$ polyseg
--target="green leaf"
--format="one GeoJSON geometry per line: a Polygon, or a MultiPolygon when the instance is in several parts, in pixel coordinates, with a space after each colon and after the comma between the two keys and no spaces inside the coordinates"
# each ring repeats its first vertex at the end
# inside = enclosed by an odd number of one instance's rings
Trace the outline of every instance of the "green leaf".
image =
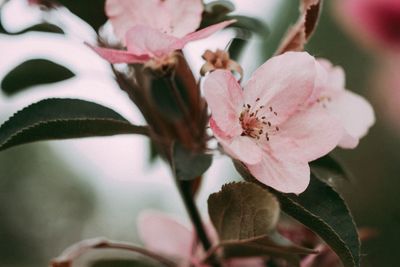
{"type": "Polygon", "coordinates": [[[299,195],[281,193],[259,182],[250,174],[245,166],[239,162],[235,162],[235,167],[245,180],[250,181],[259,185],[271,192],[277,197],[281,205],[282,212],[283,211],[309,228],[321,237],[336,253],[342,261],[345,267],[358,267],[360,264],[360,243],[356,227],[350,212],[344,201],[341,197],[332,187],[316,178],[314,175],[311,175],[310,183],[306,191],[299,195]]]}
{"type": "Polygon", "coordinates": [[[1,84],[1,88],[7,95],[11,95],[19,92],[31,86],[53,83],[65,80],[75,76],[75,74],[66,68],[60,65],[48,60],[40,59],[33,59],[24,62],[9,72],[4,78],[1,84]]]}
{"type": "Polygon", "coordinates": [[[16,113],[0,127],[0,151],[18,145],[37,141],[100,136],[105,136],[134,133],[141,134],[147,134],[147,128],[142,126],[136,126],[131,124],[119,114],[108,108],[95,103],[76,99],[46,99],[33,104],[16,113]]]}
{"type": "Polygon", "coordinates": [[[338,177],[346,180],[350,180],[352,176],[349,171],[345,168],[341,162],[332,155],[327,155],[320,158],[310,163],[310,167],[313,174],[318,178],[330,184],[334,184],[338,177]]]}
{"type": "Polygon", "coordinates": [[[218,233],[220,239],[224,241],[229,240],[239,240],[253,238],[267,234],[274,230],[278,221],[280,212],[279,203],[273,195],[255,184],[254,183],[233,183],[225,184],[218,193],[211,194],[208,200],[208,207],[210,218],[218,233]]]}
{"type": "Polygon", "coordinates": [[[224,185],[220,192],[212,194],[208,200],[208,207],[210,218],[219,236],[220,242],[218,246],[224,248],[224,255],[226,258],[239,257],[274,256],[284,258],[293,263],[298,262],[298,254],[307,254],[314,251],[295,245],[283,237],[276,231],[276,227],[279,217],[280,210],[278,201],[272,194],[254,183],[232,183],[224,185]]]}
{"type": "Polygon", "coordinates": [[[202,153],[188,150],[179,143],[174,143],[172,150],[172,156],[174,171],[177,179],[187,181],[192,180],[200,176],[211,166],[212,160],[212,156],[207,154],[202,153]]]}

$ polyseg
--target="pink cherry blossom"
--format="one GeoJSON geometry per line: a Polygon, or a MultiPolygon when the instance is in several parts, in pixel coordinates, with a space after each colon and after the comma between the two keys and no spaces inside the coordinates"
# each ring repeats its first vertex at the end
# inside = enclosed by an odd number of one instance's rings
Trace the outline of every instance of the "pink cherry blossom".
{"type": "Polygon", "coordinates": [[[115,33],[127,50],[119,50],[96,47],[92,47],[98,54],[107,60],[112,63],[144,63],[153,58],[162,60],[174,51],[182,49],[189,42],[205,38],[235,22],[234,20],[226,21],[195,31],[200,25],[203,8],[202,1],[196,0],[107,0],[105,9],[112,25],[115,33]]]}
{"type": "Polygon", "coordinates": [[[336,1],[337,13],[340,22],[344,23],[346,29],[350,30],[352,34],[363,42],[367,46],[373,46],[386,49],[400,51],[400,1],[396,0],[342,0],[336,1]]]}
{"type": "Polygon", "coordinates": [[[308,163],[330,152],[339,142],[343,135],[343,128],[339,120],[321,106],[315,104],[323,87],[324,82],[320,73],[324,71],[317,61],[306,52],[289,52],[272,58],[262,65],[252,76],[245,86],[243,90],[231,73],[226,71],[217,70],[207,76],[204,85],[204,93],[212,114],[210,125],[216,137],[229,155],[245,164],[253,176],[261,182],[279,191],[299,194],[307,188],[310,178],[310,171],[308,163]]]}
{"type": "Polygon", "coordinates": [[[343,69],[333,65],[328,61],[324,59],[317,60],[326,72],[326,81],[317,100],[318,104],[321,105],[341,122],[345,130],[344,135],[338,145],[343,148],[353,148],[357,146],[359,142],[359,139],[366,135],[370,127],[374,124],[375,120],[374,112],[372,106],[363,97],[345,89],[345,75],[343,69]]]}
{"type": "MultiPolygon", "coordinates": [[[[210,266],[201,262],[205,255],[205,253],[200,246],[196,237],[192,226],[187,226],[183,224],[176,219],[160,212],[150,211],[145,211],[140,214],[138,221],[138,229],[140,237],[148,249],[176,259],[180,263],[179,266],[209,267],[210,266]]],[[[257,258],[250,258],[246,259],[231,259],[223,264],[224,267],[243,267],[247,266],[260,267],[264,266],[262,260],[257,258]]],[[[214,228],[209,224],[205,225],[208,232],[208,234],[213,243],[217,242],[217,235],[214,228]]]]}

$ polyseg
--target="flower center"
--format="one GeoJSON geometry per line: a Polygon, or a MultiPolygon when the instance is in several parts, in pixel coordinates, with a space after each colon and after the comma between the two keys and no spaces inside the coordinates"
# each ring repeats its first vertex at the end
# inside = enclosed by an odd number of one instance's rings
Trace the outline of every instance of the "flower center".
{"type": "Polygon", "coordinates": [[[321,106],[322,105],[323,108],[327,108],[327,105],[332,101],[331,97],[327,96],[320,96],[317,100],[317,104],[318,102],[321,106]]]}
{"type": "MultiPolygon", "coordinates": [[[[260,138],[264,138],[269,142],[271,135],[276,134],[279,130],[279,126],[274,126],[271,122],[267,117],[278,116],[278,113],[274,111],[274,109],[270,106],[268,108],[262,105],[260,106],[255,105],[254,109],[250,104],[243,104],[243,110],[240,115],[239,121],[243,130],[240,136],[247,136],[259,140],[260,138]],[[266,111],[268,115],[266,117],[266,111]],[[262,115],[258,114],[261,113],[262,115]]],[[[257,98],[256,101],[257,102],[261,99],[257,98]]]]}

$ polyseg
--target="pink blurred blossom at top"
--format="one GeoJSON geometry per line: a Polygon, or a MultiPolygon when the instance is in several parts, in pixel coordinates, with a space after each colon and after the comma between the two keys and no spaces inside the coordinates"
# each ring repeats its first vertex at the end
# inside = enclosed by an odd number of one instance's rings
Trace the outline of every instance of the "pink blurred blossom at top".
{"type": "Polygon", "coordinates": [[[112,63],[144,63],[151,59],[158,59],[162,60],[172,52],[181,49],[189,42],[205,38],[234,22],[234,20],[226,21],[195,31],[200,25],[202,14],[204,8],[201,0],[107,0],[105,8],[107,14],[113,27],[114,32],[123,45],[127,47],[127,51],[94,47],[93,48],[98,54],[107,60],[112,63]]]}
{"type": "Polygon", "coordinates": [[[308,163],[328,153],[338,145],[345,148],[354,148],[375,120],[372,108],[365,99],[344,89],[344,74],[340,68],[335,68],[326,61],[318,60],[304,52],[289,52],[270,59],[255,72],[243,89],[229,71],[217,70],[207,76],[204,83],[205,97],[211,110],[210,126],[219,142],[230,156],[244,163],[255,178],[261,182],[281,192],[300,194],[307,188],[310,178],[310,169],[308,163]]]}
{"type": "Polygon", "coordinates": [[[386,48],[394,52],[400,52],[400,0],[338,0],[333,2],[336,6],[336,13],[339,20],[343,25],[353,36],[361,41],[366,46],[381,49],[383,52],[386,48]]]}

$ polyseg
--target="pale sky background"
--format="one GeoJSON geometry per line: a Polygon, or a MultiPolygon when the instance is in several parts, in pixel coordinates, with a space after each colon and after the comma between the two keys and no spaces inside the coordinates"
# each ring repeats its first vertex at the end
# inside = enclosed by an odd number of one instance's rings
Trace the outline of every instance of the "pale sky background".
{"type": "MultiPolygon", "coordinates": [[[[132,226],[132,218],[125,214],[127,210],[142,209],[140,204],[147,196],[157,198],[169,212],[180,213],[184,212],[179,200],[179,196],[174,186],[168,166],[159,159],[152,167],[148,162],[148,141],[143,137],[130,135],[101,138],[89,138],[74,140],[42,142],[43,145],[49,145],[64,158],[66,163],[70,168],[82,173],[96,189],[101,208],[93,221],[98,227],[98,232],[112,231],[107,228],[108,222],[118,223],[121,227],[132,226]]],[[[41,33],[30,33],[10,38],[0,34],[0,49],[1,53],[0,78],[24,60],[34,57],[46,58],[65,65],[79,75],[60,84],[44,85],[12,97],[0,97],[1,122],[23,107],[45,98],[53,97],[86,99],[113,108],[133,123],[139,124],[143,123],[140,114],[127,97],[117,86],[112,77],[109,64],[83,45],[82,40],[91,41],[96,37],[90,27],[81,26],[79,19],[68,16],[68,11],[58,13],[57,18],[68,27],[66,36],[41,33]]],[[[11,0],[2,10],[3,26],[10,31],[19,31],[39,20],[40,11],[26,6],[26,0],[11,0]]],[[[229,158],[222,156],[216,156],[212,168],[207,172],[198,201],[204,213],[207,196],[212,192],[218,191],[224,180],[235,177],[229,158]]],[[[235,0],[237,13],[252,16],[258,16],[268,23],[272,22],[280,0],[235,0]]],[[[232,36],[232,31],[224,31],[207,39],[190,44],[184,49],[196,71],[202,64],[200,57],[205,49],[224,48],[232,36]]],[[[242,63],[247,74],[257,67],[254,50],[258,47],[255,41],[248,48],[242,63]]],[[[87,232],[88,237],[93,233],[87,232]]]]}

